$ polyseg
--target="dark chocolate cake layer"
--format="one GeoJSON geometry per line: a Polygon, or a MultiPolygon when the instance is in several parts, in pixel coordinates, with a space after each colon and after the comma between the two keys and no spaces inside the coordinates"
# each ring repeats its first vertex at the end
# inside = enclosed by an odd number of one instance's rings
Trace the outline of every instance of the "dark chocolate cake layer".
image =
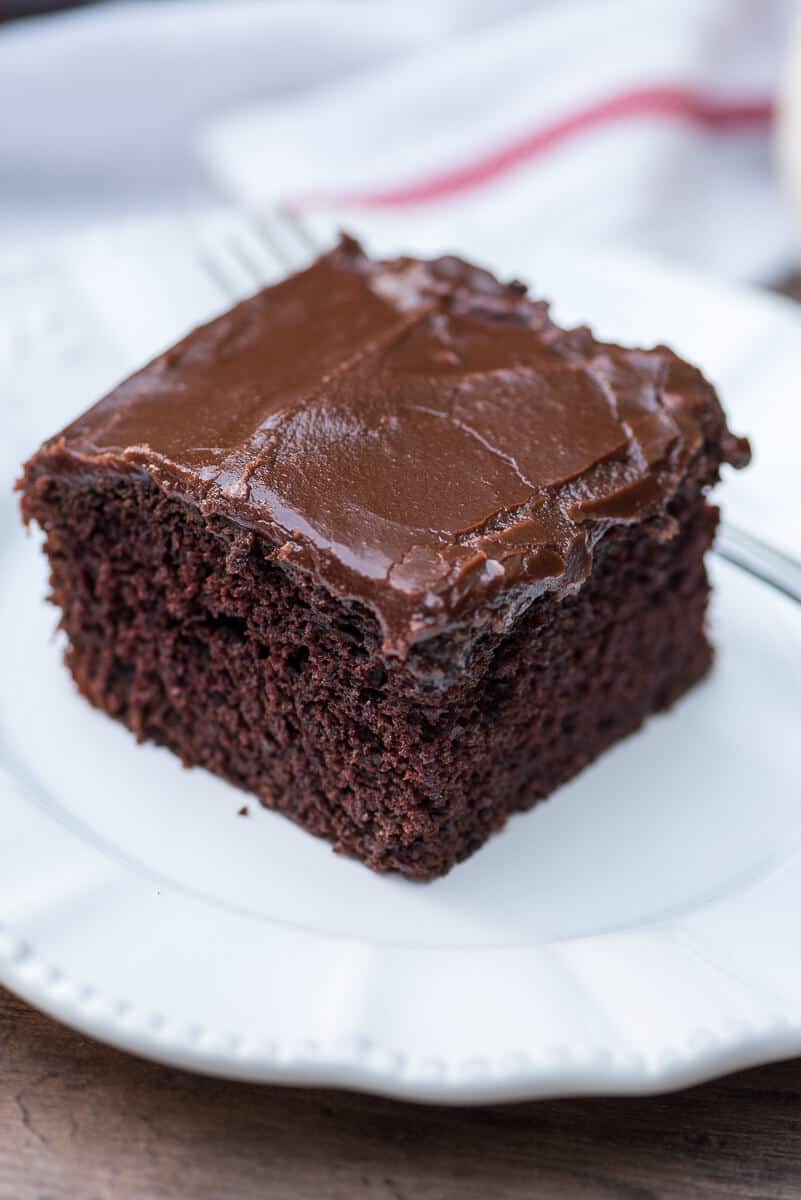
{"type": "Polygon", "coordinates": [[[700,678],[711,661],[703,624],[708,591],[703,561],[717,518],[704,499],[723,462],[747,462],[747,446],[730,435],[714,391],[698,372],[667,350],[625,350],[552,325],[545,306],[460,260],[371,262],[349,241],[307,271],[253,298],[194,334],[124,384],[32,457],[21,483],[23,515],[46,529],[54,595],[69,642],[67,662],[82,693],[142,737],[167,744],[188,764],[206,766],[376,868],[430,879],[472,852],[515,810],[532,805],[700,678]]]}

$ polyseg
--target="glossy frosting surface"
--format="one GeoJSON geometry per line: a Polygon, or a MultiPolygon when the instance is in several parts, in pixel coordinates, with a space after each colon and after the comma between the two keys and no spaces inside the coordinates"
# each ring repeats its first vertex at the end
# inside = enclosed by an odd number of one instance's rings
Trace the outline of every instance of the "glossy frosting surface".
{"type": "Polygon", "coordinates": [[[665,348],[634,350],[598,343],[586,329],[562,331],[551,322],[545,303],[530,299],[520,284],[502,285],[487,273],[457,259],[372,261],[346,239],[305,271],[253,297],[191,335],[126,381],[44,448],[71,468],[145,472],[166,490],[266,534],[278,558],[314,573],[328,588],[371,605],[382,625],[388,651],[402,649],[510,588],[572,589],[588,574],[594,542],[615,523],[660,518],[695,458],[706,448],[714,459],[744,464],[747,446],[729,435],[714,391],[699,372],[665,348]]]}

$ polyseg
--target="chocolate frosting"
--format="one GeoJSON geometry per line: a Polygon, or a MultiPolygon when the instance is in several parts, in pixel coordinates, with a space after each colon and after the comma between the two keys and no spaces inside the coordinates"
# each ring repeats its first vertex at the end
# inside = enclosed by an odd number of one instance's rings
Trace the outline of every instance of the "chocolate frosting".
{"type": "Polygon", "coordinates": [[[748,444],[729,435],[715,392],[700,373],[664,347],[641,351],[600,343],[584,328],[564,332],[550,320],[546,303],[530,299],[521,283],[505,284],[459,259],[372,261],[348,238],[308,269],[247,300],[190,335],[118,387],[43,448],[28,470],[44,471],[55,456],[63,470],[145,473],[166,491],[268,536],[277,559],[313,573],[327,588],[370,605],[382,625],[387,652],[404,653],[411,643],[502,599],[577,588],[591,569],[592,548],[607,529],[619,523],[643,521],[660,537],[671,534],[667,505],[702,452],[739,467],[749,460],[748,444]]]}

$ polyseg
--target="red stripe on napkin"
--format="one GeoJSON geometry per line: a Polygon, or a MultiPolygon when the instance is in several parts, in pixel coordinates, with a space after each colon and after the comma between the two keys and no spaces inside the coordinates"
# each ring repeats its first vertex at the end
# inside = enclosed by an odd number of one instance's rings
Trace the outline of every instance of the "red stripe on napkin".
{"type": "Polygon", "coordinates": [[[579,135],[595,128],[631,118],[658,117],[684,120],[713,131],[733,132],[768,126],[774,118],[775,108],[772,99],[720,100],[693,89],[663,86],[628,90],[545,126],[475,160],[409,183],[373,192],[339,193],[316,193],[295,199],[289,206],[295,210],[318,206],[399,207],[444,199],[489,183],[521,164],[532,161],[579,135]]]}

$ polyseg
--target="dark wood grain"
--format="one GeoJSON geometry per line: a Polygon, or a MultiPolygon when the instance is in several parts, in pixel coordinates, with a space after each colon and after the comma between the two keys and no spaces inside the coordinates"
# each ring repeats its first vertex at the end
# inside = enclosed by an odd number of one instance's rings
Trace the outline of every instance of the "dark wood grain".
{"type": "Polygon", "coordinates": [[[269,1088],[210,1080],[139,1061],[74,1034],[0,990],[0,1200],[248,1200],[318,1200],[502,1200],[537,1197],[638,1200],[689,1198],[797,1200],[801,1193],[801,1062],[763,1068],[681,1094],[647,1099],[563,1101],[479,1109],[423,1108],[355,1094],[269,1088]]]}

